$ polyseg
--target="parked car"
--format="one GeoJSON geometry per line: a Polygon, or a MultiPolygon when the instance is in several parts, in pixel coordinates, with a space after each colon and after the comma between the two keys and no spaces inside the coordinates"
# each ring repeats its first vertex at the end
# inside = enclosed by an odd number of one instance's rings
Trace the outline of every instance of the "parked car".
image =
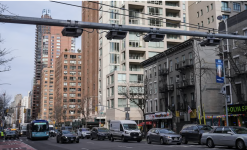
{"type": "Polygon", "coordinates": [[[182,141],[182,137],[178,134],[177,134],[171,130],[170,129],[160,128],[154,128],[150,130],[149,130],[147,134],[147,143],[150,144],[153,142],[159,142],[161,144],[175,144],[180,145],[182,141]]]}
{"type": "Polygon", "coordinates": [[[247,130],[246,128],[233,126],[234,127],[229,126],[226,126],[222,127],[218,127],[208,133],[203,133],[202,135],[201,142],[202,144],[206,144],[209,148],[212,148],[216,146],[228,146],[229,148],[236,147],[241,150],[246,149],[247,143],[247,130]]]}
{"type": "Polygon", "coordinates": [[[96,139],[100,140],[100,139],[104,140],[109,137],[109,130],[106,128],[95,127],[93,128],[92,128],[91,133],[90,137],[91,135],[91,140],[96,139]]]}
{"type": "Polygon", "coordinates": [[[90,135],[91,133],[89,128],[81,128],[77,130],[77,134],[80,138],[84,139],[85,138],[89,139],[90,137],[90,135]]]}
{"type": "Polygon", "coordinates": [[[60,132],[59,130],[56,138],[57,139],[57,143],[61,142],[62,143],[69,142],[73,143],[74,142],[79,143],[79,137],[74,133],[68,130],[61,130],[60,132]]]}
{"type": "Polygon", "coordinates": [[[187,144],[189,142],[198,142],[196,143],[201,144],[201,137],[203,133],[211,131],[213,128],[211,126],[205,125],[191,124],[187,124],[186,126],[185,124],[180,132],[181,137],[182,135],[182,142],[183,144],[187,144]]]}
{"type": "Polygon", "coordinates": [[[5,134],[5,141],[7,139],[11,139],[11,138],[15,139],[19,139],[19,135],[17,131],[6,131],[5,134]]]}
{"type": "Polygon", "coordinates": [[[112,120],[110,123],[110,136],[112,143],[115,139],[122,140],[124,142],[132,141],[136,141],[138,142],[142,141],[142,134],[139,129],[135,121],[127,120],[112,120]]]}

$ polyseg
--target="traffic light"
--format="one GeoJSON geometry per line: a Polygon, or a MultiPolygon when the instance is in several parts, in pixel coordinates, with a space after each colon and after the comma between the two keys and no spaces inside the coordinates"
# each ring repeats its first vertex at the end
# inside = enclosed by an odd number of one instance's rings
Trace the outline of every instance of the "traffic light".
{"type": "Polygon", "coordinates": [[[6,109],[6,113],[8,113],[9,109],[6,109]]]}
{"type": "Polygon", "coordinates": [[[26,113],[26,108],[24,108],[24,113],[26,113]]]}

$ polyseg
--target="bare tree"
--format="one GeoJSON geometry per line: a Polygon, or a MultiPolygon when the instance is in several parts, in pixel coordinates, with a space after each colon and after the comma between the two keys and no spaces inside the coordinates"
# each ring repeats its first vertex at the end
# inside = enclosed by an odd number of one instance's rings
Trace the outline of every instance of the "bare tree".
{"type": "Polygon", "coordinates": [[[52,119],[56,122],[61,122],[63,114],[63,107],[59,101],[56,101],[55,104],[54,111],[54,115],[53,113],[52,119]]]}
{"type": "Polygon", "coordinates": [[[148,80],[146,77],[144,80],[144,83],[126,83],[122,88],[118,89],[118,92],[122,95],[127,99],[127,103],[129,101],[137,106],[141,111],[143,117],[144,123],[143,131],[145,136],[146,136],[146,121],[145,114],[146,106],[148,98],[148,88],[147,84],[148,80]]]}
{"type": "Polygon", "coordinates": [[[83,117],[85,121],[85,125],[87,128],[87,122],[90,118],[91,120],[91,114],[92,114],[94,110],[92,105],[93,103],[92,98],[85,96],[82,100],[82,101],[77,103],[78,108],[77,109],[83,117]]]}
{"type": "Polygon", "coordinates": [[[5,108],[9,106],[10,102],[12,97],[5,92],[1,92],[3,93],[0,93],[0,109],[1,107],[5,108]]]}

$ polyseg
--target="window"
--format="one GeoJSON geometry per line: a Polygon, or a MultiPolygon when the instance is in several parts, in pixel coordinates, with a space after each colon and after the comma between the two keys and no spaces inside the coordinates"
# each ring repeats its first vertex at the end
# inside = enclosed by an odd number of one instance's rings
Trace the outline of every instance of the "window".
{"type": "Polygon", "coordinates": [[[209,12],[209,6],[206,7],[207,12],[209,12]]]}
{"type": "Polygon", "coordinates": [[[152,92],[152,84],[149,84],[149,93],[151,96],[152,92]]]}
{"type": "Polygon", "coordinates": [[[114,108],[114,99],[112,99],[111,102],[111,108],[114,108]]]}
{"type": "Polygon", "coordinates": [[[214,16],[211,16],[211,19],[213,23],[214,21],[214,16]]]}
{"type": "Polygon", "coordinates": [[[230,18],[229,17],[229,15],[227,15],[223,14],[222,16],[223,20],[226,19],[230,18]]]}
{"type": "Polygon", "coordinates": [[[230,128],[228,127],[224,127],[223,133],[226,134],[228,133],[226,132],[231,132],[230,128]]]}
{"type": "Polygon", "coordinates": [[[163,9],[162,8],[154,7],[148,7],[148,14],[153,15],[162,15],[163,13],[163,9]]]}
{"type": "Polygon", "coordinates": [[[154,86],[154,94],[158,93],[157,92],[157,83],[155,81],[154,86]]]}
{"type": "Polygon", "coordinates": [[[153,112],[152,103],[152,101],[150,101],[150,111],[153,112]]]}
{"type": "Polygon", "coordinates": [[[154,76],[157,76],[156,69],[156,67],[154,67],[154,76]]]}
{"type": "Polygon", "coordinates": [[[127,107],[127,100],[123,98],[118,98],[118,107],[127,107]]]}
{"type": "Polygon", "coordinates": [[[155,99],[155,111],[158,111],[157,99],[156,101],[155,99]]]}
{"type": "Polygon", "coordinates": [[[245,10],[247,10],[247,4],[245,4],[245,10]]]}
{"type": "Polygon", "coordinates": [[[170,72],[174,71],[173,70],[173,67],[172,60],[170,60],[170,72]]]}
{"type": "Polygon", "coordinates": [[[130,107],[139,107],[137,106],[138,102],[138,99],[132,99],[130,102],[130,107]]]}
{"type": "Polygon", "coordinates": [[[210,18],[207,18],[207,21],[209,25],[210,23],[210,18]]]}
{"type": "Polygon", "coordinates": [[[110,15],[110,19],[119,19],[119,14],[118,16],[119,11],[116,9],[110,9],[110,13],[111,11],[110,15]]]}
{"type": "Polygon", "coordinates": [[[110,63],[115,64],[119,64],[120,62],[119,58],[119,54],[110,54],[110,63]]]}
{"type": "Polygon", "coordinates": [[[151,26],[155,26],[162,27],[163,25],[163,20],[158,18],[148,18],[148,25],[151,26]]]}
{"type": "Polygon", "coordinates": [[[126,87],[124,86],[118,86],[118,95],[123,95],[126,91],[126,87]]]}
{"type": "Polygon", "coordinates": [[[199,12],[197,12],[197,17],[199,17],[199,12]]]}
{"type": "Polygon", "coordinates": [[[215,129],[214,133],[222,133],[222,131],[223,127],[219,127],[215,129]]]}
{"type": "Polygon", "coordinates": [[[221,2],[223,10],[226,10],[228,7],[228,2],[221,1],[223,2],[221,2]]]}
{"type": "Polygon", "coordinates": [[[110,52],[119,52],[119,43],[114,42],[110,42],[110,52]]]}
{"type": "Polygon", "coordinates": [[[143,83],[143,75],[139,74],[130,74],[129,79],[130,82],[133,83],[143,83]]]}
{"type": "Polygon", "coordinates": [[[170,82],[169,82],[171,86],[173,83],[173,77],[170,77],[170,82]]]}
{"type": "Polygon", "coordinates": [[[149,108],[148,110],[149,106],[148,104],[150,103],[146,102],[146,112],[148,112],[149,108]]]}
{"type": "Polygon", "coordinates": [[[203,14],[203,10],[201,8],[201,17],[203,14]]]}
{"type": "Polygon", "coordinates": [[[213,3],[211,3],[211,10],[213,10],[213,3]]]}
{"type": "Polygon", "coordinates": [[[201,25],[203,28],[203,21],[201,21],[201,25]]]}
{"type": "Polygon", "coordinates": [[[241,8],[240,3],[233,2],[233,10],[239,12],[241,11],[241,8]]]}
{"type": "Polygon", "coordinates": [[[67,60],[64,60],[64,64],[67,64],[67,60]]]}
{"type": "Polygon", "coordinates": [[[247,30],[245,30],[243,32],[245,37],[246,35],[247,37],[247,30]]]}
{"type": "Polygon", "coordinates": [[[110,76],[111,84],[114,83],[114,74],[110,76]]]}
{"type": "Polygon", "coordinates": [[[158,52],[148,52],[148,58],[150,58],[160,53],[158,52]]]}
{"type": "Polygon", "coordinates": [[[110,88],[111,92],[111,96],[115,95],[114,94],[114,87],[112,87],[110,88]]]}

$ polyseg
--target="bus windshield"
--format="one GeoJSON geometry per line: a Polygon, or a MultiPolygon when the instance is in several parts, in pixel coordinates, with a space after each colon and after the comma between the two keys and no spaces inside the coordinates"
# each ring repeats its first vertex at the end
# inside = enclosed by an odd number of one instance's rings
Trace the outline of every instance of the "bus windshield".
{"type": "Polygon", "coordinates": [[[27,126],[21,126],[21,130],[27,130],[27,126]]]}
{"type": "Polygon", "coordinates": [[[41,123],[33,123],[32,126],[33,126],[32,129],[33,132],[42,132],[49,131],[49,127],[47,123],[43,122],[39,122],[41,123]]]}

